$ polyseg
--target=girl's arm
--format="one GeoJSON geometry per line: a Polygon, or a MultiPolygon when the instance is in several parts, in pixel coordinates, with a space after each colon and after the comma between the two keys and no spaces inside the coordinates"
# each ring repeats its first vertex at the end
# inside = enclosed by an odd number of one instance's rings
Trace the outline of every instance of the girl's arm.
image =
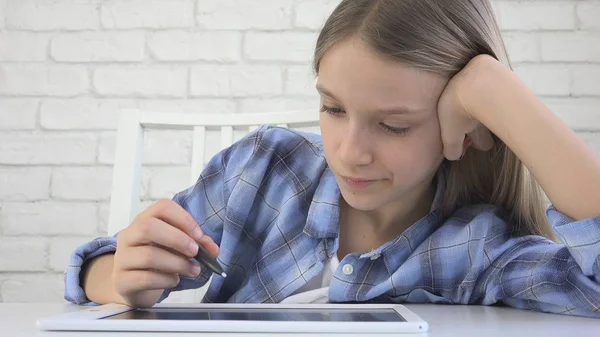
{"type": "MultiPolygon", "coordinates": [[[[98,304],[115,303],[127,304],[127,301],[119,295],[115,288],[113,283],[112,274],[114,267],[114,259],[115,255],[113,253],[109,253],[97,257],[91,260],[82,267],[81,276],[81,286],[87,298],[91,301],[98,304]]],[[[155,290],[157,299],[162,294],[162,290],[155,290]]]]}
{"type": "Polygon", "coordinates": [[[518,157],[527,166],[541,186],[556,209],[576,220],[588,218],[600,215],[600,157],[592,150],[535,95],[512,71],[490,56],[480,55],[472,60],[472,66],[470,80],[461,82],[457,89],[468,112],[502,140],[518,157]]]}
{"type": "MultiPolygon", "coordinates": [[[[173,201],[191,215],[207,237],[215,240],[219,245],[223,234],[223,222],[222,215],[230,195],[225,190],[238,181],[239,172],[243,171],[252,159],[257,141],[264,133],[264,127],[259,129],[218,153],[212,158],[203,170],[197,184],[175,195],[173,201]]],[[[98,304],[113,302],[131,304],[132,300],[128,301],[116,292],[114,279],[115,251],[117,255],[117,235],[110,237],[101,237],[80,246],[72,253],[65,276],[65,299],[77,304],[87,304],[91,302],[98,304]]],[[[207,282],[213,273],[207,268],[202,268],[199,277],[181,276],[178,284],[172,288],[160,289],[156,291],[148,291],[144,301],[132,301],[137,306],[145,306],[149,302],[163,301],[173,291],[199,288],[207,282]]],[[[169,202],[163,202],[159,208],[161,213],[167,209],[165,205],[173,205],[169,202]]],[[[162,219],[166,222],[164,214],[157,219],[162,219]]],[[[178,217],[183,217],[182,213],[178,213],[178,217]]],[[[126,230],[117,234],[122,235],[126,230]]]]}
{"type": "Polygon", "coordinates": [[[441,258],[440,269],[447,265],[450,270],[469,270],[465,278],[455,283],[460,286],[447,288],[445,296],[458,303],[472,303],[491,304],[500,302],[514,307],[566,314],[600,317],[600,170],[600,158],[590,149],[529,90],[512,71],[490,56],[480,55],[471,60],[466,67],[450,80],[440,98],[438,108],[445,156],[451,160],[458,159],[463,151],[465,134],[469,136],[475,148],[488,151],[494,144],[489,131],[497,135],[531,171],[554,205],[547,212],[548,218],[561,242],[556,243],[537,235],[515,236],[504,212],[482,211],[475,206],[455,215],[455,219],[466,219],[462,237],[469,237],[469,245],[473,244],[478,248],[469,253],[478,260],[461,269],[459,260],[454,264],[448,263],[452,256],[441,258]]]}

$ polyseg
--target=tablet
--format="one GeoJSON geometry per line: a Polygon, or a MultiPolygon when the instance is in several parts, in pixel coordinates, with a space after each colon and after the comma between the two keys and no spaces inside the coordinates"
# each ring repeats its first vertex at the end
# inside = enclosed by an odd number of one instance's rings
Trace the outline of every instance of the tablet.
{"type": "Polygon", "coordinates": [[[384,304],[159,304],[147,309],[135,309],[119,304],[107,304],[57,316],[38,320],[37,327],[43,330],[79,331],[157,331],[180,332],[241,332],[264,333],[418,333],[428,331],[428,324],[408,309],[402,305],[384,304]]]}

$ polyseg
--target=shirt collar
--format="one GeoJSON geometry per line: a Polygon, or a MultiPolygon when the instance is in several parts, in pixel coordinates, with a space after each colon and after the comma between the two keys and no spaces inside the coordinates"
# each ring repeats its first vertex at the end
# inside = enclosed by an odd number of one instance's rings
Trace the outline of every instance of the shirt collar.
{"type": "Polygon", "coordinates": [[[341,194],[340,190],[334,175],[327,166],[320,178],[316,191],[309,208],[306,224],[304,228],[305,233],[312,237],[319,238],[334,238],[338,236],[339,231],[340,205],[339,205],[341,194]]]}

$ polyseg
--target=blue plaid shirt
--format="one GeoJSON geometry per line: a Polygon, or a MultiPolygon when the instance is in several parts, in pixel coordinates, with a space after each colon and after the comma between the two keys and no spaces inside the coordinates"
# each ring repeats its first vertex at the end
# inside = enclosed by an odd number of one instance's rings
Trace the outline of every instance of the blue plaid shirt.
{"type": "MultiPolygon", "coordinates": [[[[346,255],[331,280],[329,291],[330,302],[427,303],[492,305],[498,303],[520,308],[556,313],[600,317],[600,217],[574,221],[550,206],[546,213],[562,243],[556,243],[539,236],[519,236],[507,220],[507,213],[499,207],[481,204],[458,209],[448,218],[444,218],[441,207],[447,169],[444,164],[437,175],[437,192],[430,212],[400,235],[372,251],[346,255]]],[[[325,264],[338,250],[340,190],[325,160],[320,136],[288,129],[262,127],[215,156],[206,167],[195,185],[175,196],[174,200],[190,213],[204,230],[220,247],[219,261],[227,272],[228,278],[214,276],[205,296],[204,302],[240,302],[279,303],[321,272],[325,264]]],[[[116,237],[97,238],[76,249],[65,273],[65,299],[80,304],[89,302],[80,286],[79,275],[83,263],[101,254],[116,251],[116,237]]],[[[202,287],[210,278],[210,271],[205,269],[197,279],[182,277],[177,288],[165,290],[161,301],[172,291],[202,287]]]]}

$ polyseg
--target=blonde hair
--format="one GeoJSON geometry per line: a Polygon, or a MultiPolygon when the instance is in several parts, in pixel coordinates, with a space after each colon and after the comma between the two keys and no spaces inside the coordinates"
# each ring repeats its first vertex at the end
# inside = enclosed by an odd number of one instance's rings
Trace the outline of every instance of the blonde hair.
{"type": "MultiPolygon", "coordinates": [[[[509,58],[489,0],[343,0],[328,18],[318,37],[314,57],[313,69],[318,76],[320,62],[324,55],[334,44],[351,37],[358,37],[381,56],[390,57],[406,64],[450,78],[459,72],[472,58],[480,54],[491,55],[511,69],[509,58]]],[[[444,211],[447,216],[459,207],[482,203],[500,206],[509,212],[509,218],[514,227],[514,231],[520,235],[534,234],[556,239],[545,215],[545,196],[532,174],[518,158],[499,138],[494,135],[494,145],[491,151],[468,150],[462,160],[450,162],[446,189],[444,197],[444,211]]]]}

